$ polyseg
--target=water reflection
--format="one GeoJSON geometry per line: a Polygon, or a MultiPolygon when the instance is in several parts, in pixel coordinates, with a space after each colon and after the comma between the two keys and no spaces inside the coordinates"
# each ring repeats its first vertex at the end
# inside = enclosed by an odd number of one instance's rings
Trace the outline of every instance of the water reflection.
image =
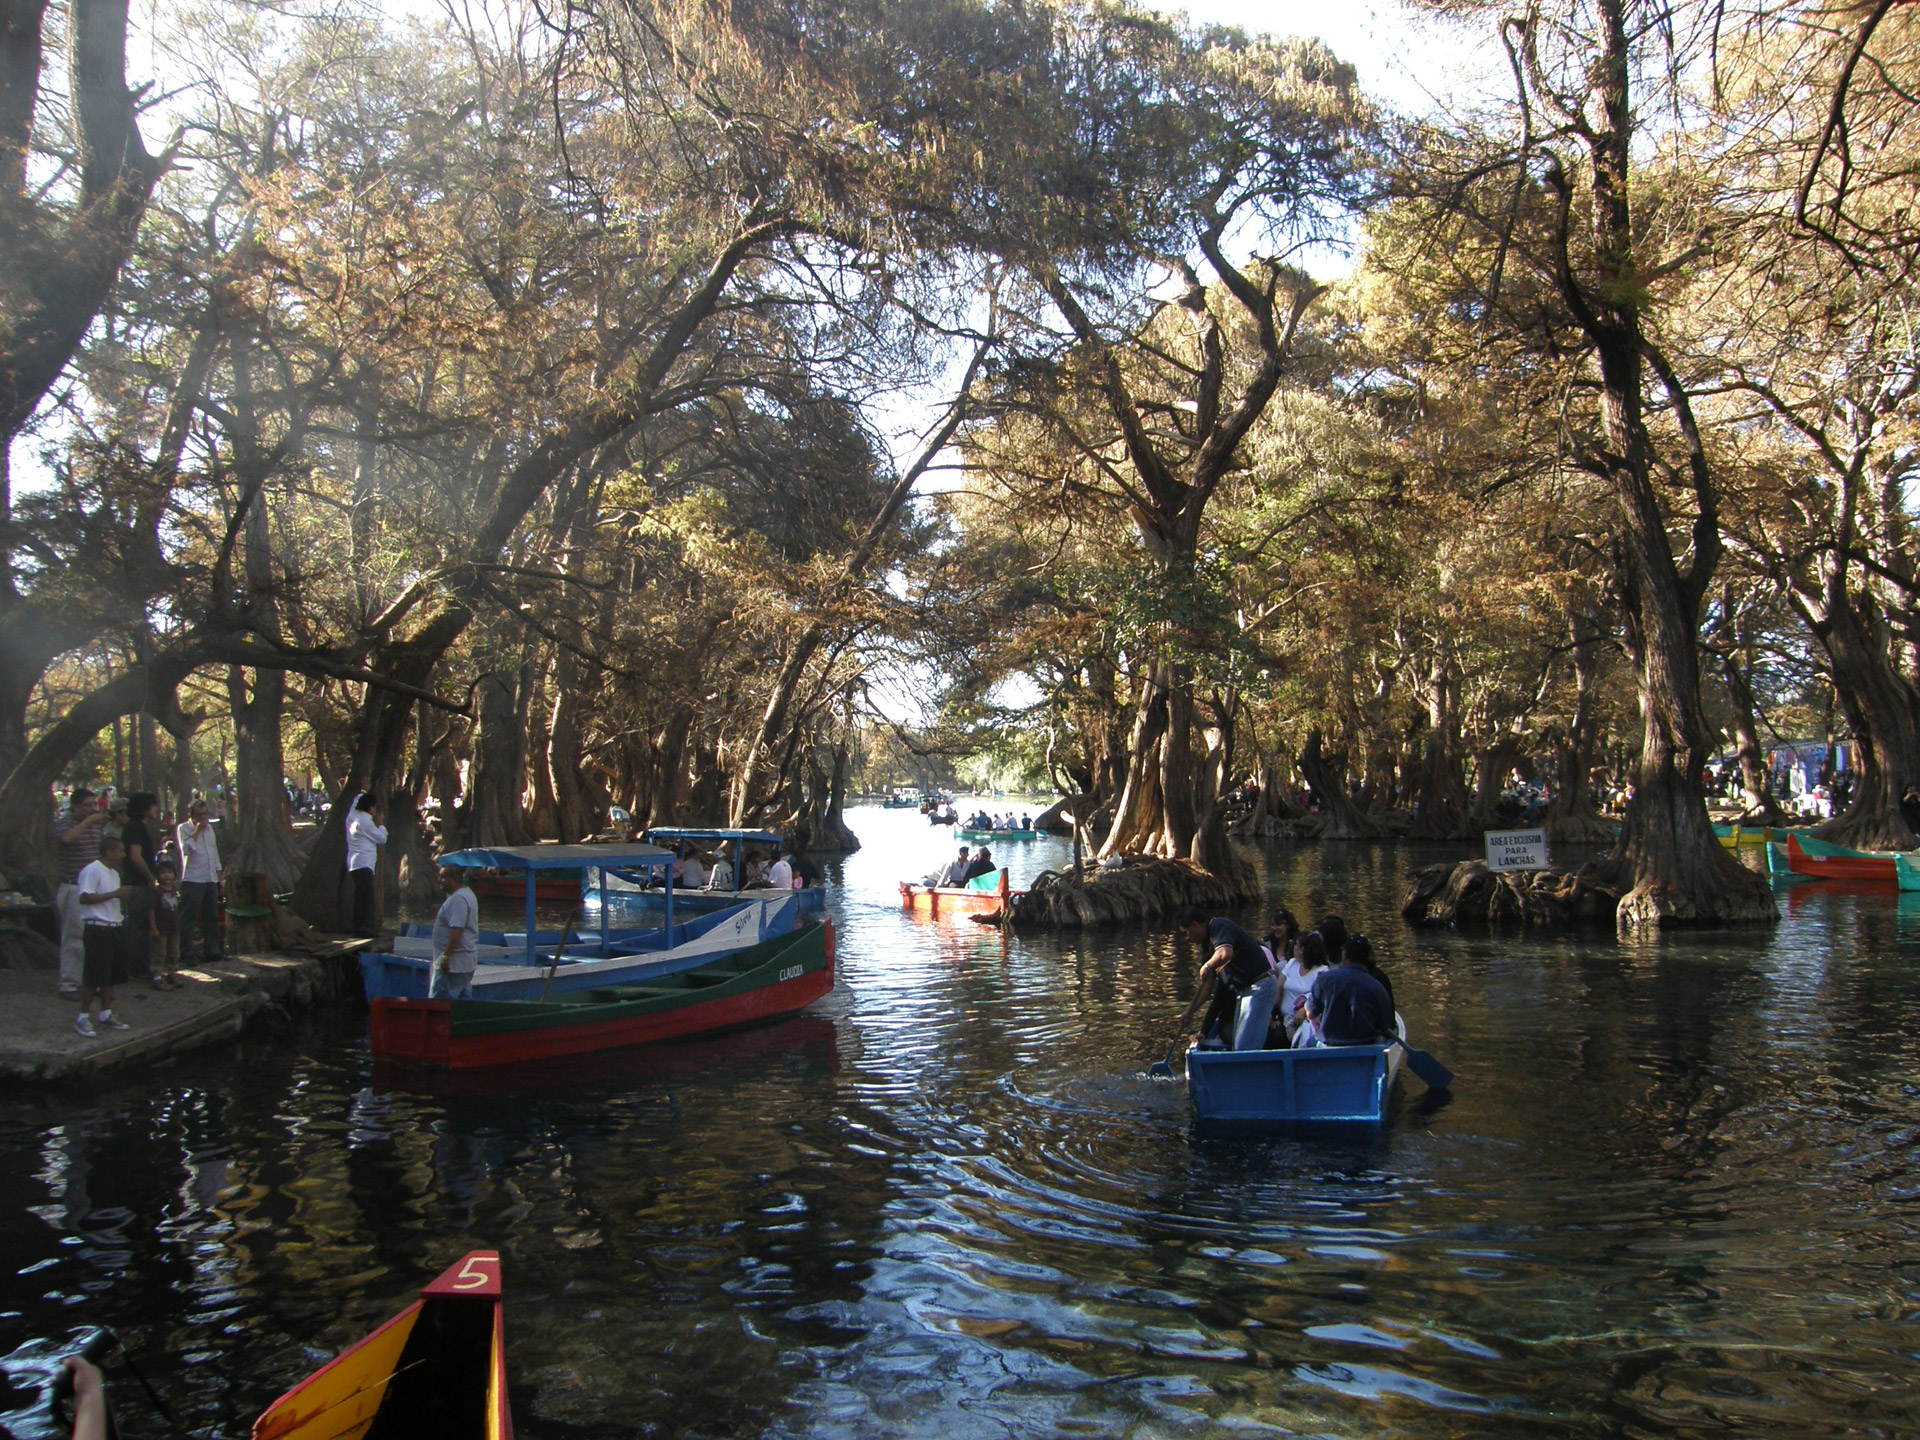
{"type": "MultiPolygon", "coordinates": [[[[1460,1074],[1449,1104],[1430,1106],[1410,1078],[1388,1133],[1369,1142],[1196,1135],[1181,1086],[1146,1078],[1193,986],[1197,956],[1170,935],[1020,936],[903,916],[893,882],[929,869],[950,843],[906,811],[860,815],[869,848],[836,868],[842,985],[808,1017],[742,1036],[427,1083],[370,1066],[359,1017],[329,1014],[97,1093],[0,1099],[0,1256],[13,1276],[0,1309],[0,1354],[87,1322],[120,1329],[195,1435],[236,1436],[284,1385],[379,1322],[467,1248],[505,1251],[513,1402],[525,1435],[1016,1435],[1911,1433],[1912,1256],[1920,898],[1783,885],[1784,923],[1773,935],[1696,937],[1635,949],[1608,940],[1409,934],[1395,912],[1407,871],[1449,854],[1440,847],[1278,847],[1264,857],[1269,895],[1310,918],[1335,909],[1379,943],[1420,1042],[1460,1074]]],[[[1016,885],[1066,858],[1063,844],[1008,846],[1016,885]]],[[[130,1386],[121,1385],[130,1434],[160,1433],[130,1386]]]]}

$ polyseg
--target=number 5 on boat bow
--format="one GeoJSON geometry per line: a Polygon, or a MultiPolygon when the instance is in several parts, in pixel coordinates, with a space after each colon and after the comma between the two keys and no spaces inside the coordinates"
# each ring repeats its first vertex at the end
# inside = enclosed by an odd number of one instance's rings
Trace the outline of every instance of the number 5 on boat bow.
{"type": "Polygon", "coordinates": [[[254,1424],[250,1440],[513,1440],[504,1369],[504,1341],[499,1254],[493,1250],[474,1250],[420,1292],[420,1299],[281,1396],[254,1424]]]}

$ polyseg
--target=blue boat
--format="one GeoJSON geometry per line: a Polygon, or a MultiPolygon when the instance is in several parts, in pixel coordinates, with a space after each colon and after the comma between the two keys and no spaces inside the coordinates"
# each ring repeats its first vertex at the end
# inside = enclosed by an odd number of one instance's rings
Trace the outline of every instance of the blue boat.
{"type": "MultiPolygon", "coordinates": [[[[482,931],[474,987],[476,999],[521,1000],[609,985],[637,983],[685,970],[795,930],[801,909],[795,893],[712,897],[729,903],[688,916],[684,895],[676,894],[671,878],[674,853],[651,845],[549,845],[461,851],[441,857],[440,863],[468,868],[523,872],[527,926],[522,932],[482,931]],[[587,885],[598,892],[598,931],[569,930],[563,947],[558,930],[542,932],[535,927],[536,880],[543,871],[584,869],[587,885]],[[655,873],[661,876],[661,925],[612,928],[607,886],[613,881],[642,887],[655,873]]],[[[360,962],[366,998],[418,999],[427,997],[433,956],[430,925],[399,936],[390,951],[363,953],[360,962]]]]}
{"type": "MultiPolygon", "coordinates": [[[[475,972],[474,998],[489,1000],[532,1000],[612,985],[635,984],[702,965],[735,951],[794,932],[800,911],[790,899],[784,903],[749,899],[722,910],[699,915],[669,928],[609,931],[604,942],[596,932],[570,932],[566,946],[557,946],[558,931],[536,934],[534,947],[525,947],[521,934],[480,931],[479,964],[475,972]]],[[[389,952],[364,952],[359,959],[366,998],[423,999],[428,995],[433,951],[430,926],[426,936],[398,936],[389,952]]]]}
{"type": "MultiPolygon", "coordinates": [[[[1404,1046],[1377,1044],[1238,1051],[1192,1048],[1186,1058],[1190,1098],[1199,1120],[1227,1124],[1377,1126],[1383,1123],[1404,1055],[1404,1046]]],[[[1399,1020],[1399,1031],[1404,1041],[1405,1023],[1399,1020]]]]}

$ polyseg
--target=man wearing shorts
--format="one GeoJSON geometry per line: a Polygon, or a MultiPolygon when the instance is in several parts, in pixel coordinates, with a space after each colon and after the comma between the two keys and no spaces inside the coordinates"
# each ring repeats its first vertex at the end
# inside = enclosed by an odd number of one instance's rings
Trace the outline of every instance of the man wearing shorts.
{"type": "Polygon", "coordinates": [[[123,942],[122,901],[130,891],[119,874],[125,847],[117,836],[101,841],[99,858],[82,869],[76,881],[78,907],[81,921],[83,952],[79,1007],[73,1028],[84,1038],[96,1038],[100,1028],[121,1031],[131,1028],[112,1014],[114,986],[126,983],[130,972],[123,942]],[[97,996],[100,1008],[90,1017],[89,1006],[97,996]]]}

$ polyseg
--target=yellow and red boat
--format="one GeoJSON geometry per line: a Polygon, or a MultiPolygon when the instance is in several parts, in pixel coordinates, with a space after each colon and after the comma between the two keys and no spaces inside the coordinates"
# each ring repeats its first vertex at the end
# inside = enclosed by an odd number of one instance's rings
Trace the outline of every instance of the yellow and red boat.
{"type": "Polygon", "coordinates": [[[419,1300],[281,1396],[253,1425],[250,1440],[513,1440],[505,1377],[500,1256],[493,1250],[473,1250],[421,1291],[419,1300]]]}

